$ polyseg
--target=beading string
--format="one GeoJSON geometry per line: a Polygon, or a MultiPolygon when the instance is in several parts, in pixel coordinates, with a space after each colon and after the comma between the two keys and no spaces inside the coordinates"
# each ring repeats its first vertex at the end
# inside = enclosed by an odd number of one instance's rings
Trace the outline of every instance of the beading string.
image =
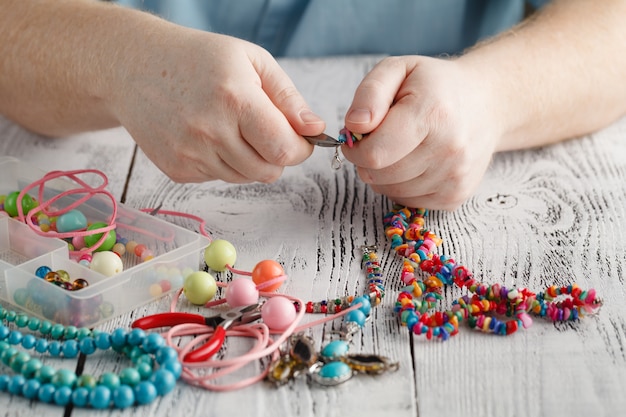
{"type": "Polygon", "coordinates": [[[477,281],[469,270],[446,255],[439,255],[435,252],[442,240],[425,227],[425,221],[428,211],[423,209],[413,209],[400,206],[395,206],[384,218],[385,233],[391,242],[391,246],[404,260],[401,279],[405,286],[399,294],[395,303],[395,308],[400,320],[415,335],[425,334],[428,339],[437,338],[444,341],[457,334],[462,321],[467,320],[469,327],[487,333],[499,335],[509,335],[521,328],[526,329],[532,325],[532,315],[556,321],[575,321],[598,310],[602,304],[594,289],[586,291],[573,284],[561,287],[552,285],[543,292],[536,294],[527,289],[510,289],[497,283],[490,285],[477,281]],[[437,311],[437,304],[442,298],[442,288],[453,284],[468,290],[471,295],[465,295],[454,301],[450,310],[437,311]],[[428,276],[424,279],[417,278],[415,274],[419,269],[428,276]]]}

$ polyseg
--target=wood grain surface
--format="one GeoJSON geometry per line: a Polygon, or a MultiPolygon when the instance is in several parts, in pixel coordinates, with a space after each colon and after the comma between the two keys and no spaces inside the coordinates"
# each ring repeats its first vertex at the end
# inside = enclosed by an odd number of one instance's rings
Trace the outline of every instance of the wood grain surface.
{"type": "MultiPolygon", "coordinates": [[[[238,250],[237,268],[250,271],[259,260],[274,259],[281,263],[290,279],[279,290],[309,301],[363,293],[365,284],[359,246],[377,243],[388,294],[351,345],[350,352],[382,354],[400,363],[398,371],[377,376],[360,375],[334,388],[309,385],[303,377],[277,389],[265,382],[233,392],[213,392],[179,383],[173,392],[149,405],[122,411],[68,410],[0,393],[0,416],[114,415],[119,416],[418,416],[622,416],[626,407],[626,314],[624,270],[626,263],[626,119],[595,134],[540,149],[497,154],[475,195],[455,212],[431,212],[427,225],[445,241],[439,251],[455,258],[484,282],[541,291],[551,284],[565,285],[574,282],[585,288],[594,287],[605,301],[599,314],[576,323],[554,324],[536,318],[532,327],[509,337],[486,336],[463,326],[459,335],[444,343],[413,337],[398,322],[392,310],[398,290],[402,261],[391,251],[383,232],[382,219],[392,204],[362,183],[349,162],[336,171],[331,168],[332,150],[319,148],[303,165],[288,168],[274,184],[233,185],[217,182],[198,184],[174,184],[137,149],[128,134],[121,128],[58,139],[47,139],[31,133],[5,119],[0,119],[0,155],[12,156],[46,170],[94,168],[104,171],[110,180],[108,188],[122,203],[135,208],[155,207],[186,212],[202,217],[211,236],[231,241],[238,250]]],[[[380,57],[358,57],[310,60],[286,60],[280,61],[314,110],[327,121],[329,135],[338,131],[356,85],[380,57]]],[[[168,309],[168,296],[103,324],[100,329],[127,328],[135,318],[168,309]]],[[[129,364],[112,353],[102,353],[87,357],[83,372],[95,374],[122,369],[129,364]]],[[[340,327],[340,319],[310,330],[318,346],[340,327]]],[[[446,307],[463,293],[457,288],[445,290],[442,306],[446,307]]],[[[198,225],[190,220],[173,217],[166,219],[195,231],[198,225]]],[[[246,349],[246,340],[228,340],[228,349],[246,349]]],[[[76,360],[46,360],[57,365],[75,369],[76,360]]],[[[232,274],[221,273],[218,279],[232,280],[232,274]]],[[[253,373],[255,369],[243,369],[237,377],[253,373]]],[[[180,306],[194,312],[188,304],[180,306]]]]}

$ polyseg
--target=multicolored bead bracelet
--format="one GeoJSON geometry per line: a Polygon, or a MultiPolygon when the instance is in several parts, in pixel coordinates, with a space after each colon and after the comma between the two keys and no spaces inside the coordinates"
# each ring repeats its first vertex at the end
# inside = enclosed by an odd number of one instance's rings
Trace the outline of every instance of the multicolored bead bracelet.
{"type": "Polygon", "coordinates": [[[446,255],[439,255],[434,252],[442,240],[424,226],[428,211],[423,209],[412,209],[395,205],[393,210],[384,217],[385,232],[397,254],[403,257],[404,262],[401,279],[405,286],[397,297],[395,308],[401,321],[413,334],[420,335],[425,334],[428,340],[434,337],[444,341],[459,332],[459,324],[466,319],[469,327],[487,333],[499,335],[509,335],[521,328],[529,328],[532,324],[531,314],[555,321],[574,321],[598,310],[602,304],[594,289],[584,291],[575,284],[561,287],[551,286],[544,292],[536,294],[526,289],[509,289],[499,284],[490,285],[477,281],[469,270],[446,255]],[[445,286],[453,284],[468,290],[472,295],[465,295],[453,302],[450,310],[436,312],[436,305],[442,298],[442,291],[445,286]],[[416,277],[415,272],[418,268],[429,276],[423,280],[416,277]],[[509,317],[503,321],[499,317],[509,317]]]}

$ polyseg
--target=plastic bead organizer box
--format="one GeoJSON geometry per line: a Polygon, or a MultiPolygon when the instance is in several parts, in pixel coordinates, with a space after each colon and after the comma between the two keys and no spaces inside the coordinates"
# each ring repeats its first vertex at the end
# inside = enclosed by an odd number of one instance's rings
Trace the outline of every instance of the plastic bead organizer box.
{"type": "MultiPolygon", "coordinates": [[[[78,207],[90,223],[115,221],[117,234],[142,244],[151,250],[153,258],[145,262],[133,254],[127,253],[122,256],[124,270],[110,277],[97,272],[71,258],[67,242],[59,238],[43,236],[33,231],[29,225],[8,216],[0,216],[0,299],[10,303],[31,315],[62,324],[80,327],[94,326],[167,294],[182,286],[183,279],[182,274],[186,269],[198,270],[202,260],[202,251],[211,242],[206,237],[153,216],[117,203],[115,212],[112,199],[101,193],[94,193],[78,207]],[[84,278],[90,285],[77,290],[70,291],[46,281],[34,273],[43,264],[53,270],[66,270],[71,278],[84,278]],[[164,291],[154,291],[154,284],[159,284],[164,291]]],[[[0,196],[22,190],[44,177],[45,173],[14,158],[0,157],[0,196]]],[[[65,177],[44,182],[43,191],[43,201],[53,199],[63,192],[76,189],[78,185],[65,177]]],[[[70,193],[51,203],[55,209],[67,207],[86,196],[70,193]]],[[[38,196],[39,186],[27,192],[34,198],[38,196]]]]}

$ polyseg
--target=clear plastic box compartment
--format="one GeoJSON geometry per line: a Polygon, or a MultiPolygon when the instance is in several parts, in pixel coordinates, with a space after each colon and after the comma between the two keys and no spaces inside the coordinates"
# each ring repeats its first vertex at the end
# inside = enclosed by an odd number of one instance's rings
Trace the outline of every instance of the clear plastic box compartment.
{"type": "MultiPolygon", "coordinates": [[[[70,259],[67,243],[60,239],[41,236],[31,230],[29,226],[14,219],[0,217],[0,293],[0,298],[13,304],[30,314],[62,324],[78,326],[93,326],[176,290],[182,286],[183,274],[199,269],[203,260],[202,251],[211,242],[206,237],[156,217],[117,203],[116,234],[145,245],[155,254],[153,259],[143,262],[134,254],[126,253],[122,258],[124,265],[124,272],[108,277],[87,268],[70,259]],[[54,270],[64,269],[68,272],[72,280],[83,277],[90,285],[77,291],[69,291],[46,281],[34,275],[37,268],[45,265],[54,270]]],[[[0,158],[0,195],[23,189],[27,185],[42,177],[44,173],[17,160],[0,158]]],[[[98,193],[78,207],[90,222],[106,221],[112,216],[113,208],[110,199],[98,193]]],[[[75,188],[75,184],[68,180],[55,180],[46,184],[44,199],[49,199],[62,191],[75,188]]],[[[76,194],[60,199],[53,205],[61,209],[85,194],[76,194]]],[[[29,192],[36,199],[36,190],[29,192]]]]}

